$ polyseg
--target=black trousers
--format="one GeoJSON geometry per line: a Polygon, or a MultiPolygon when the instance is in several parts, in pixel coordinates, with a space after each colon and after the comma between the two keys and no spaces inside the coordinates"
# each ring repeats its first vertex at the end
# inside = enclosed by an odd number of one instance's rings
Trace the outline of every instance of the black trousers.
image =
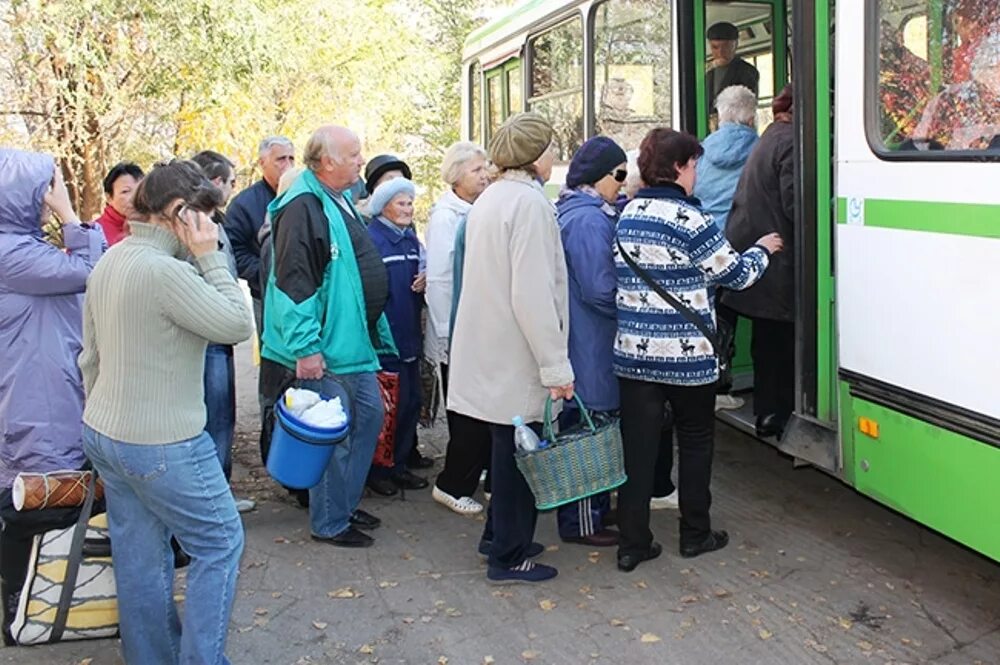
{"type": "Polygon", "coordinates": [[[714,411],[715,385],[684,386],[620,379],[621,397],[621,422],[625,467],[628,480],[619,490],[618,519],[621,534],[619,554],[643,554],[652,543],[653,535],[649,526],[650,513],[649,502],[654,490],[657,460],[660,456],[665,402],[670,404],[677,441],[679,462],[680,538],[682,544],[701,542],[711,530],[710,511],[711,501],[710,484],[714,444],[714,411]]]}
{"type": "MultiPolygon", "coordinates": [[[[485,487],[488,492],[491,488],[491,481],[490,477],[492,438],[489,424],[447,409],[446,413],[449,435],[444,466],[435,483],[440,490],[455,497],[472,496],[478,487],[483,469],[488,471],[485,487]]],[[[443,393],[446,399],[448,388],[448,364],[442,364],[441,368],[443,393]]]]}
{"type": "MultiPolygon", "coordinates": [[[[489,567],[510,568],[520,565],[526,559],[528,547],[532,544],[537,518],[534,495],[517,466],[514,457],[514,427],[510,425],[501,425],[489,423],[488,427],[492,436],[492,457],[491,470],[493,491],[487,512],[487,518],[482,538],[492,544],[488,561],[489,567]]],[[[542,429],[541,423],[529,423],[530,427],[541,437],[542,429]]]]}
{"type": "Polygon", "coordinates": [[[752,334],[751,349],[754,371],[754,410],[756,415],[776,414],[786,420],[795,409],[795,323],[756,318],[752,322],[752,334]]]}
{"type": "Polygon", "coordinates": [[[652,496],[659,498],[667,497],[674,492],[676,488],[671,478],[674,458],[673,437],[673,414],[668,406],[665,410],[664,420],[660,433],[660,444],[656,460],[655,472],[652,496]]]}

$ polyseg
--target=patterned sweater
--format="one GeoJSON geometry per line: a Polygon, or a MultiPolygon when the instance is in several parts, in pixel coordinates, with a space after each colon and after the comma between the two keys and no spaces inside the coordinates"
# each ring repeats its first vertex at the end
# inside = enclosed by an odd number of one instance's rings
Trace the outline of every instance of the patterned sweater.
{"type": "MultiPolygon", "coordinates": [[[[709,329],[715,330],[715,285],[740,291],[754,284],[763,274],[769,264],[769,252],[756,244],[741,255],[730,246],[711,217],[701,211],[698,199],[686,196],[682,188],[673,184],[641,189],[635,199],[626,206],[619,220],[617,236],[625,251],[653,276],[662,287],[701,316],[709,329]]],[[[623,260],[616,248],[618,329],[615,345],[614,371],[622,378],[678,385],[702,385],[718,380],[718,363],[710,343],[695,327],[644,283],[623,260]]]]}

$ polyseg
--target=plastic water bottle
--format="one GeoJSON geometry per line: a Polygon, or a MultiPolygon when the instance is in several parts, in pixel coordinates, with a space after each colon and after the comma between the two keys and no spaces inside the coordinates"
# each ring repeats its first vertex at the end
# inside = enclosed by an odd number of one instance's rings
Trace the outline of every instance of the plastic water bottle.
{"type": "Polygon", "coordinates": [[[539,438],[532,429],[526,426],[521,416],[516,416],[511,420],[515,428],[514,437],[515,447],[522,452],[533,452],[539,449],[540,445],[539,438]]]}

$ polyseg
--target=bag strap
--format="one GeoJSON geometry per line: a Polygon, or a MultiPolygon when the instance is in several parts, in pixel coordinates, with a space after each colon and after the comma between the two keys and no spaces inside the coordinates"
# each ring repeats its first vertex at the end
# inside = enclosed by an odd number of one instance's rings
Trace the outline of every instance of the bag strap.
{"type": "MultiPolygon", "coordinates": [[[[543,436],[553,445],[556,441],[556,437],[552,415],[552,409],[553,401],[551,396],[547,396],[545,405],[543,423],[543,436]]],[[[581,414],[581,419],[586,425],[591,432],[596,433],[596,428],[588,410],[578,393],[574,392],[574,399],[581,414]]]]}
{"type": "Polygon", "coordinates": [[[55,643],[61,640],[65,630],[79,572],[87,528],[95,498],[97,470],[92,468],[86,496],[74,529],[62,588],[48,643],[55,643]]]}
{"type": "Polygon", "coordinates": [[[710,343],[715,355],[719,355],[719,346],[715,332],[708,327],[700,315],[664,289],[649,272],[640,266],[625,250],[620,241],[616,239],[617,247],[622,258],[643,282],[647,284],[651,289],[684,317],[689,323],[693,324],[710,343]]]}

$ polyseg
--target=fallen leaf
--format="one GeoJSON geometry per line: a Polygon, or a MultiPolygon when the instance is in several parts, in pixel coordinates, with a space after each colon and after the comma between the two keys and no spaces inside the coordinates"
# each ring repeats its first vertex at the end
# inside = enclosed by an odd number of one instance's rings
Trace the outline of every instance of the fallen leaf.
{"type": "Polygon", "coordinates": [[[91,665],[93,661],[92,662],[92,658],[86,658],[82,660],[81,660],[79,664],[77,665],[91,665]]]}
{"type": "Polygon", "coordinates": [[[354,590],[350,587],[344,587],[328,592],[328,597],[342,599],[360,598],[363,594],[354,590]]]}
{"type": "Polygon", "coordinates": [[[392,588],[396,587],[400,583],[393,581],[383,581],[378,584],[379,588],[385,589],[388,588],[392,588]]]}
{"type": "Polygon", "coordinates": [[[404,560],[409,560],[413,559],[413,555],[412,554],[408,552],[404,552],[400,557],[404,560]]]}
{"type": "Polygon", "coordinates": [[[513,597],[514,593],[507,591],[498,590],[492,592],[492,596],[499,598],[509,598],[513,597]]]}
{"type": "Polygon", "coordinates": [[[363,644],[358,650],[359,653],[366,654],[374,654],[374,647],[368,644],[363,644]]]}
{"type": "Polygon", "coordinates": [[[713,593],[716,598],[725,598],[730,596],[731,592],[726,589],[718,588],[713,593]]]}
{"type": "Polygon", "coordinates": [[[653,643],[660,642],[661,638],[655,634],[647,632],[642,634],[640,639],[641,643],[653,643]]]}
{"type": "Polygon", "coordinates": [[[753,614],[759,611],[761,606],[757,605],[746,605],[746,610],[749,614],[753,614]]]}
{"type": "Polygon", "coordinates": [[[838,622],[841,627],[846,630],[850,630],[854,623],[850,620],[842,617],[838,617],[838,622]]]}
{"type": "Polygon", "coordinates": [[[635,583],[634,584],[635,587],[641,589],[647,589],[648,587],[647,583],[644,581],[640,581],[635,583]]]}
{"type": "Polygon", "coordinates": [[[493,665],[495,664],[495,660],[492,655],[488,655],[484,657],[482,665],[493,665]]]}
{"type": "Polygon", "coordinates": [[[550,545],[545,548],[545,551],[550,552],[554,552],[559,550],[559,546],[554,544],[550,545]]]}
{"type": "Polygon", "coordinates": [[[874,648],[873,644],[865,640],[857,641],[857,646],[864,651],[870,651],[874,648]]]}
{"type": "Polygon", "coordinates": [[[455,608],[447,608],[445,613],[449,617],[458,617],[462,616],[462,612],[455,608]]]}
{"type": "Polygon", "coordinates": [[[440,656],[437,661],[438,665],[447,665],[449,661],[449,659],[448,658],[444,656],[440,656]]]}
{"type": "Polygon", "coordinates": [[[404,624],[413,624],[415,620],[413,617],[405,617],[403,620],[404,624]]]}
{"type": "MultiPolygon", "coordinates": [[[[251,630],[253,630],[253,626],[244,626],[237,629],[238,634],[239,633],[243,633],[248,632],[251,630]]],[[[81,665],[83,665],[82,662],[81,665]]]]}
{"type": "Polygon", "coordinates": [[[588,558],[590,562],[595,564],[599,561],[600,557],[600,552],[596,551],[588,553],[588,558]]]}
{"type": "Polygon", "coordinates": [[[319,621],[313,621],[312,624],[316,629],[321,630],[322,630],[328,627],[328,623],[319,621]]]}
{"type": "Polygon", "coordinates": [[[544,599],[539,602],[540,608],[544,611],[549,611],[553,610],[557,606],[555,602],[549,599],[544,599]]]}
{"type": "Polygon", "coordinates": [[[758,631],[759,639],[766,640],[770,639],[774,635],[769,631],[763,628],[758,631]]]}
{"type": "Polygon", "coordinates": [[[525,660],[531,660],[535,659],[538,655],[536,651],[530,650],[526,650],[521,652],[521,658],[525,660]]]}
{"type": "Polygon", "coordinates": [[[280,592],[274,592],[271,594],[272,598],[273,598],[277,599],[282,597],[282,593],[280,592]]]}
{"type": "Polygon", "coordinates": [[[610,624],[610,625],[614,627],[619,627],[624,626],[627,624],[625,622],[619,619],[611,619],[610,624]]]}
{"type": "Polygon", "coordinates": [[[820,644],[814,640],[810,639],[805,641],[805,645],[820,653],[826,653],[829,649],[824,645],[820,644]]]}
{"type": "Polygon", "coordinates": [[[290,542],[287,538],[278,536],[280,537],[273,538],[275,543],[279,543],[286,544],[290,542]]]}
{"type": "Polygon", "coordinates": [[[591,587],[586,585],[579,588],[578,592],[584,595],[587,595],[591,593],[591,587]]]}
{"type": "Polygon", "coordinates": [[[682,595],[681,602],[686,604],[695,603],[700,600],[699,596],[691,594],[683,596],[682,595]]]}

